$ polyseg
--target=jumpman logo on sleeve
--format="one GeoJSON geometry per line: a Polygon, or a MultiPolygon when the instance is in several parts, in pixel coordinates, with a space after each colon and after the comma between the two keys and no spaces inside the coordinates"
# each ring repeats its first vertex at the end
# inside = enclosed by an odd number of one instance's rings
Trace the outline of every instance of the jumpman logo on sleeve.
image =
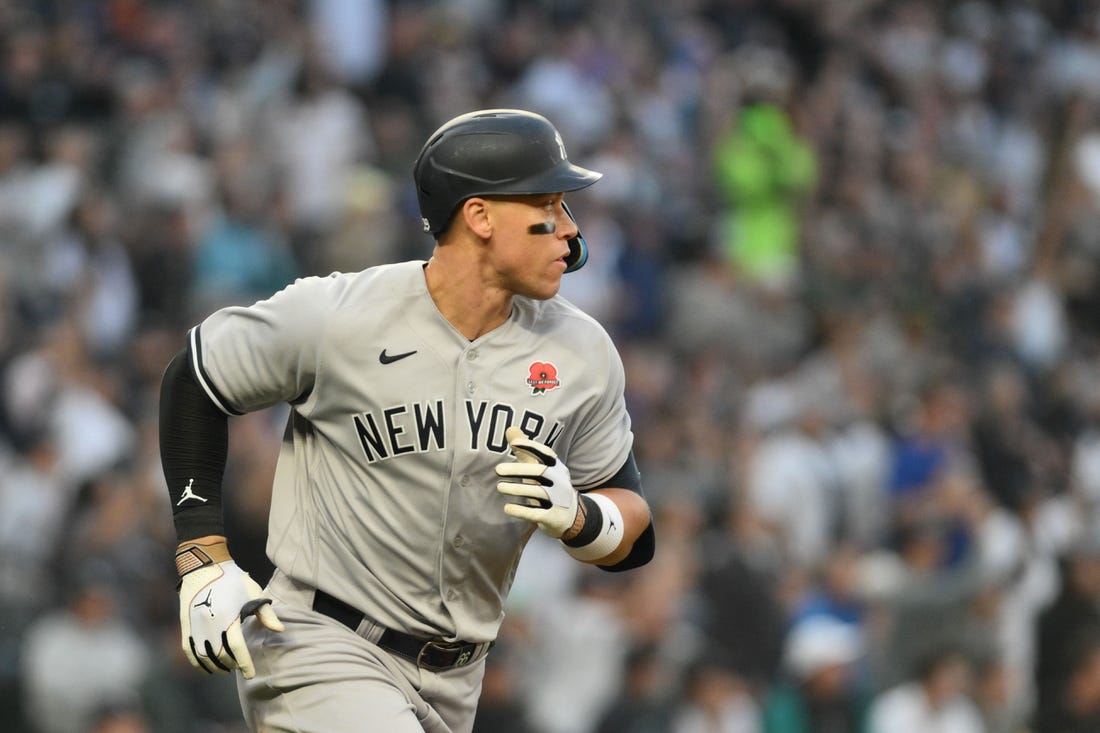
{"type": "Polygon", "coordinates": [[[188,499],[194,499],[204,503],[209,500],[195,493],[192,488],[194,480],[192,477],[189,481],[176,505],[178,506],[188,499]]]}

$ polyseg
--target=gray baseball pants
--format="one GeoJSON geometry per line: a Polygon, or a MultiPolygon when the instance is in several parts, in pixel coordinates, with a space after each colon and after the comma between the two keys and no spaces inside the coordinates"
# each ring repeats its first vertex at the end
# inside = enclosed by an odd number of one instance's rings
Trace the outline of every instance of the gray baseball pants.
{"type": "Polygon", "coordinates": [[[237,675],[239,695],[246,722],[256,733],[469,733],[472,728],[485,665],[484,657],[469,665],[436,672],[417,667],[413,662],[380,648],[375,643],[384,629],[365,620],[355,633],[337,621],[312,610],[313,590],[276,571],[266,590],[275,611],[286,628],[283,632],[270,632],[251,617],[242,627],[257,673],[251,681],[237,675]]]}

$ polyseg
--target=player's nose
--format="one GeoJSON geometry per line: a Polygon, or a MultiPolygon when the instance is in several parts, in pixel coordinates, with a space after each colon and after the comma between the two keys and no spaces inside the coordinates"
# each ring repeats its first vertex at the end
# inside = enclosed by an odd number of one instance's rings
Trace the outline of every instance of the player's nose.
{"type": "Polygon", "coordinates": [[[559,205],[556,209],[555,216],[555,233],[559,239],[569,240],[575,237],[579,234],[579,229],[576,223],[563,205],[559,205]]]}

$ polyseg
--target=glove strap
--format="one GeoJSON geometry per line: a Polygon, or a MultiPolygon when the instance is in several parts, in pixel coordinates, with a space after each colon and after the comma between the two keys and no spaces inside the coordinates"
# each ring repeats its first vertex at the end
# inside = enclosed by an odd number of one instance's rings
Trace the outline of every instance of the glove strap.
{"type": "Polygon", "coordinates": [[[596,493],[579,495],[579,500],[584,506],[585,517],[583,526],[576,536],[567,541],[561,541],[566,551],[575,558],[584,562],[590,562],[608,556],[619,547],[624,535],[624,520],[616,503],[607,497],[596,493]]]}
{"type": "Polygon", "coordinates": [[[223,540],[206,543],[196,542],[183,543],[179,546],[175,555],[175,561],[177,572],[181,577],[186,574],[205,566],[227,561],[232,559],[228,550],[227,543],[223,540]]]}

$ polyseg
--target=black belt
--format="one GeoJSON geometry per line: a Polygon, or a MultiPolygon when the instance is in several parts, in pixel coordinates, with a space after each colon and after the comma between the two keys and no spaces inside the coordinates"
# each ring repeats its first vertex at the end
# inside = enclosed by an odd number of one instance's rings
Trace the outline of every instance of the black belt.
{"type": "MultiPolygon", "coordinates": [[[[467,665],[480,657],[479,647],[484,645],[486,651],[490,645],[459,641],[449,642],[437,639],[424,639],[386,628],[376,643],[380,647],[405,658],[420,666],[434,671],[467,665]]],[[[312,609],[325,615],[356,631],[364,618],[364,614],[340,600],[318,589],[315,593],[312,609]]]]}

